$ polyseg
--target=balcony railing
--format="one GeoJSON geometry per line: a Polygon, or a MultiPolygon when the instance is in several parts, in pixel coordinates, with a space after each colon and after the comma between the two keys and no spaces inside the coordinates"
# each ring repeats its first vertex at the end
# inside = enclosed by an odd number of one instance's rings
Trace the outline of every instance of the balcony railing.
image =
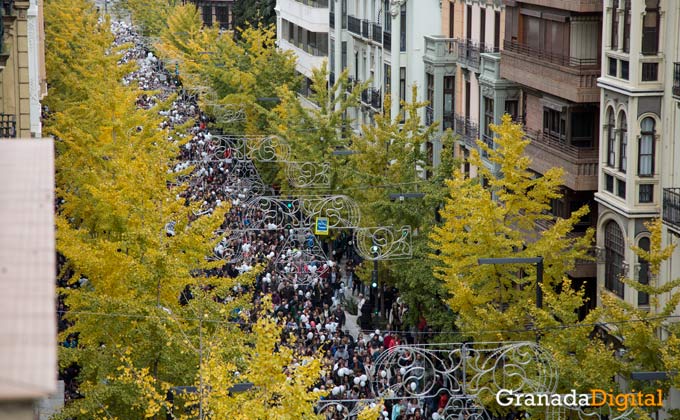
{"type": "Polygon", "coordinates": [[[504,40],[504,49],[516,53],[530,56],[536,59],[566,67],[571,67],[581,69],[586,69],[599,68],[600,64],[599,57],[590,59],[577,58],[560,54],[550,52],[540,49],[531,47],[525,44],[521,44],[510,40],[504,40]]]}
{"type": "Polygon", "coordinates": [[[680,62],[675,62],[674,65],[673,87],[672,91],[673,95],[675,98],[680,100],[680,62]]]}
{"type": "Polygon", "coordinates": [[[335,28],[335,12],[329,12],[329,27],[331,28],[335,28]]]}
{"type": "Polygon", "coordinates": [[[372,29],[371,38],[372,40],[378,43],[382,43],[382,35],[383,33],[382,28],[379,24],[375,23],[372,24],[372,29]]]}
{"type": "Polygon", "coordinates": [[[458,62],[474,70],[478,70],[480,65],[480,53],[491,53],[498,52],[498,49],[488,45],[482,44],[466,39],[457,40],[458,48],[458,62]]]}
{"type": "Polygon", "coordinates": [[[434,36],[425,36],[425,54],[432,60],[445,63],[453,63],[457,60],[459,51],[458,40],[451,38],[442,38],[434,36]]]}
{"type": "Polygon", "coordinates": [[[347,17],[347,27],[348,31],[355,34],[360,36],[361,34],[361,20],[353,16],[349,15],[347,17]]]}
{"type": "Polygon", "coordinates": [[[577,147],[570,144],[565,140],[546,132],[524,128],[525,133],[535,142],[548,147],[552,150],[557,150],[574,159],[579,160],[596,158],[598,156],[598,152],[596,148],[577,147]]]}
{"type": "Polygon", "coordinates": [[[362,37],[367,38],[367,40],[370,36],[369,29],[370,28],[369,21],[365,19],[361,21],[361,33],[362,37]]]}
{"type": "Polygon", "coordinates": [[[477,124],[467,117],[455,114],[455,133],[459,135],[462,139],[466,146],[470,148],[477,148],[476,140],[478,139],[479,128],[477,124]]]}
{"type": "Polygon", "coordinates": [[[382,107],[382,102],[381,93],[380,89],[373,88],[369,88],[370,94],[371,94],[370,105],[373,109],[380,110],[382,107]]]}
{"type": "Polygon", "coordinates": [[[288,42],[299,49],[311,55],[319,57],[320,56],[328,56],[327,48],[324,49],[297,41],[293,39],[289,39],[288,42]]]}
{"type": "Polygon", "coordinates": [[[680,188],[664,188],[663,193],[663,203],[662,218],[663,222],[678,231],[680,231],[680,188]]]}
{"type": "Polygon", "coordinates": [[[383,33],[383,49],[387,51],[391,51],[391,32],[385,31],[383,33]]]}
{"type": "Polygon", "coordinates": [[[434,111],[432,107],[428,105],[425,109],[425,124],[428,126],[432,125],[434,121],[434,111]]]}
{"type": "Polygon", "coordinates": [[[329,4],[328,0],[294,0],[305,5],[317,8],[328,8],[329,4]]]}
{"type": "Polygon", "coordinates": [[[0,138],[16,138],[16,116],[12,114],[0,114],[0,138]]]}

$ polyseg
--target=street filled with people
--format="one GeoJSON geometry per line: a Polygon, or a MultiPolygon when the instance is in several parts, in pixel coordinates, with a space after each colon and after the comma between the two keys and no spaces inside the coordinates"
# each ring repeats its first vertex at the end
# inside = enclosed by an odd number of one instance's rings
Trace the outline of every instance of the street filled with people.
{"type": "MultiPolygon", "coordinates": [[[[188,203],[200,203],[200,210],[192,215],[194,219],[214,211],[219,206],[230,205],[219,234],[221,239],[208,258],[223,262],[222,267],[209,271],[208,276],[236,277],[259,266],[264,266],[253,285],[235,286],[234,294],[250,292],[254,298],[250,321],[255,322],[257,314],[263,309],[272,313],[284,330],[282,340],[295,348],[300,356],[314,356],[322,360],[322,372],[314,389],[327,391],[327,396],[320,400],[317,410],[329,420],[354,418],[361,407],[378,403],[383,404],[381,420],[441,419],[449,397],[443,381],[423,376],[423,361],[407,351],[400,353],[398,364],[381,364],[381,360],[398,346],[421,340],[418,329],[402,333],[408,309],[394,290],[385,295],[383,303],[387,329],[374,328],[371,319],[377,308],[377,291],[365,286],[354,270],[363,260],[353,249],[351,232],[343,233],[333,240],[321,240],[300,222],[302,210],[289,211],[275,207],[281,202],[274,188],[264,184],[249,153],[252,147],[249,143],[260,144],[267,139],[211,133],[211,118],[202,112],[196,97],[185,90],[178,75],[171,73],[130,24],[113,20],[114,47],[127,46],[121,53],[119,64],[136,63],[136,69],[123,79],[124,85],[137,85],[142,92],[136,101],[139,108],[151,109],[175,94],[171,108],[157,111],[164,118],[158,129],[169,129],[168,141],[188,140],[182,147],[175,165],[169,171],[189,173],[178,178],[187,186],[180,195],[188,203]],[[182,134],[171,130],[193,120],[194,125],[182,134]],[[270,296],[271,308],[262,308],[265,296],[270,296]],[[274,207],[264,207],[263,202],[274,203],[274,207]]],[[[72,367],[62,372],[68,399],[77,397],[76,368],[72,367]]],[[[178,299],[185,305],[192,297],[189,285],[178,299]]],[[[174,221],[168,221],[165,230],[168,237],[174,236],[174,221]]],[[[77,346],[77,337],[69,337],[63,346],[77,346]]],[[[61,331],[68,325],[61,317],[61,331]]],[[[60,303],[60,314],[66,308],[60,303]]],[[[421,324],[420,333],[427,327],[421,324]]]]}

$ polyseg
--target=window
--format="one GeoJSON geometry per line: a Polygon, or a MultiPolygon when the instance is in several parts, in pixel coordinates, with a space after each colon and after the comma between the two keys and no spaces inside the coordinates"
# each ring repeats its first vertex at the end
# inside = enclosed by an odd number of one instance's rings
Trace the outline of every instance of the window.
{"type": "Polygon", "coordinates": [[[626,197],[626,182],[618,179],[616,180],[617,188],[617,194],[620,198],[625,199],[626,197]]]}
{"type": "Polygon", "coordinates": [[[406,21],[406,5],[402,5],[401,7],[400,16],[400,51],[402,52],[406,51],[406,26],[407,28],[406,21]]]}
{"type": "Polygon", "coordinates": [[[658,63],[642,63],[642,74],[641,81],[658,81],[658,63]]]}
{"type": "Polygon", "coordinates": [[[506,100],[505,103],[505,108],[504,110],[506,114],[510,115],[513,121],[516,121],[518,116],[518,101],[516,100],[506,100]]]}
{"type": "Polygon", "coordinates": [[[227,2],[227,6],[218,6],[215,8],[216,14],[216,18],[219,24],[220,29],[229,29],[230,27],[229,17],[231,4],[227,2]]]}
{"type": "MultiPolygon", "coordinates": [[[[399,85],[400,112],[402,111],[402,107],[401,102],[406,100],[406,67],[400,67],[400,69],[399,78],[400,76],[399,85]]],[[[401,118],[404,119],[404,116],[402,112],[401,118]]]]}
{"type": "Polygon", "coordinates": [[[640,184],[639,187],[639,202],[642,203],[652,203],[653,201],[653,189],[654,185],[652,184],[640,184]]]}
{"type": "Polygon", "coordinates": [[[624,251],[624,244],[622,232],[617,223],[613,221],[609,221],[605,226],[605,233],[604,237],[605,247],[605,287],[623,299],[624,293],[624,285],[619,278],[623,275],[624,251]]]}
{"type": "Polygon", "coordinates": [[[427,101],[429,102],[428,107],[433,108],[434,103],[434,77],[432,74],[426,73],[427,91],[427,101]]]}
{"type": "Polygon", "coordinates": [[[595,114],[592,112],[583,112],[575,111],[571,113],[571,144],[577,147],[585,147],[583,148],[591,147],[593,143],[594,132],[595,128],[595,114]]]}
{"type": "Polygon", "coordinates": [[[544,108],[544,117],[543,124],[544,134],[557,139],[561,141],[566,141],[566,122],[561,113],[558,111],[548,108],[544,108]]]}
{"type": "Polygon", "coordinates": [[[484,113],[485,117],[484,124],[485,124],[484,129],[485,134],[491,134],[490,124],[494,124],[494,102],[493,98],[484,97],[484,104],[485,108],[484,113]]]}
{"type": "Polygon", "coordinates": [[[494,14],[494,50],[495,52],[500,50],[500,41],[501,19],[501,14],[499,11],[495,11],[494,14]]]}
{"type": "Polygon", "coordinates": [[[623,43],[623,52],[629,53],[630,47],[630,37],[631,15],[631,0],[625,0],[624,15],[623,43]]]}
{"type": "Polygon", "coordinates": [[[455,83],[455,76],[444,76],[444,94],[443,101],[444,99],[443,110],[444,115],[443,118],[443,129],[445,130],[449,128],[454,129],[454,105],[455,83]]]}
{"type": "Polygon", "coordinates": [[[385,92],[390,94],[391,90],[391,66],[388,64],[384,64],[384,80],[385,92]]]}
{"type": "Polygon", "coordinates": [[[471,84],[469,80],[465,80],[465,115],[468,119],[470,117],[471,97],[471,84]]]}
{"type": "Polygon", "coordinates": [[[455,16],[455,5],[454,1],[450,1],[449,4],[449,11],[448,34],[449,38],[454,38],[455,36],[454,28],[455,16]]]}
{"type": "Polygon", "coordinates": [[[605,190],[610,193],[613,193],[614,187],[614,177],[611,175],[606,174],[605,177],[605,190]]]}
{"type": "Polygon", "coordinates": [[[653,176],[654,172],[654,160],[655,126],[655,119],[648,117],[641,122],[641,135],[639,140],[638,157],[638,176],[653,176]]]}
{"type": "Polygon", "coordinates": [[[384,10],[383,14],[384,28],[383,27],[384,32],[392,33],[391,32],[391,18],[392,20],[389,10],[390,6],[389,4],[389,0],[384,0],[383,10],[384,10]]]}
{"type": "Polygon", "coordinates": [[[480,10],[480,37],[479,35],[480,48],[484,48],[483,47],[485,43],[486,31],[486,9],[482,8],[480,10]]]}
{"type": "MultiPolygon", "coordinates": [[[[607,154],[607,165],[611,167],[615,167],[616,157],[616,139],[615,122],[615,118],[611,107],[608,111],[607,122],[607,137],[608,141],[607,154]]],[[[613,192],[613,189],[609,192],[613,192]]]]}
{"type": "Polygon", "coordinates": [[[629,62],[625,60],[621,60],[620,62],[621,66],[621,79],[628,80],[629,80],[629,62]]]}
{"type": "Polygon", "coordinates": [[[347,43],[346,41],[342,41],[341,46],[341,71],[345,70],[347,67],[347,43]]]}
{"type": "Polygon", "coordinates": [[[627,125],[625,112],[621,111],[618,118],[619,120],[619,170],[625,173],[627,169],[627,125]]]}
{"type": "Polygon", "coordinates": [[[347,0],[341,0],[341,29],[347,29],[347,11],[348,9],[347,4],[347,0]]]}
{"type": "Polygon", "coordinates": [[[641,50],[642,54],[655,54],[658,52],[659,34],[659,23],[660,19],[659,6],[659,0],[646,0],[645,12],[643,20],[642,37],[642,48],[641,50]]]}
{"type": "Polygon", "coordinates": [[[466,39],[470,40],[472,37],[472,6],[468,5],[466,8],[466,18],[467,22],[466,33],[466,39]]]}
{"type": "Polygon", "coordinates": [[[613,77],[617,77],[617,60],[614,58],[609,58],[608,61],[608,75],[613,77]]]}
{"type": "Polygon", "coordinates": [[[213,20],[212,5],[202,6],[202,13],[203,21],[206,26],[212,26],[213,20]]]}
{"type": "MultiPolygon", "coordinates": [[[[650,265],[648,261],[641,257],[638,257],[639,267],[638,282],[643,285],[648,285],[650,278],[650,265]]],[[[649,294],[638,290],[638,305],[649,305],[649,294]]],[[[638,247],[643,250],[649,252],[650,248],[650,239],[646,237],[640,239],[638,243],[638,247]]]]}
{"type": "Polygon", "coordinates": [[[619,0],[612,0],[613,7],[612,8],[612,16],[610,46],[612,50],[617,50],[618,48],[619,21],[619,17],[618,6],[619,0]]]}

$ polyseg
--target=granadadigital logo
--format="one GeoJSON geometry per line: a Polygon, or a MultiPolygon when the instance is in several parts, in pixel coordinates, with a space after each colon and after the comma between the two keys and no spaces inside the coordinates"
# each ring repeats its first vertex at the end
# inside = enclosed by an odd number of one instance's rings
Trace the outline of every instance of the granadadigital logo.
{"type": "Polygon", "coordinates": [[[608,392],[601,389],[593,389],[588,393],[577,393],[575,389],[566,394],[536,393],[518,393],[512,390],[502,389],[496,393],[496,401],[500,406],[531,407],[562,406],[569,407],[601,407],[606,404],[618,411],[623,411],[633,407],[662,407],[663,398],[661,389],[657,389],[656,393],[645,393],[641,392],[619,393],[608,392]]]}

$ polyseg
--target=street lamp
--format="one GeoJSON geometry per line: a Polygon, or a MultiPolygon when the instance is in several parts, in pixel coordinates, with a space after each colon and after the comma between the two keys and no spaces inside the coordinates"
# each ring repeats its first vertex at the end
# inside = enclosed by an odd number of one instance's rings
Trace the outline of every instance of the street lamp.
{"type": "Polygon", "coordinates": [[[543,305],[542,285],[543,279],[544,261],[543,257],[526,258],[478,258],[478,265],[492,265],[515,264],[536,264],[537,269],[536,280],[536,307],[541,309],[543,305]]]}

